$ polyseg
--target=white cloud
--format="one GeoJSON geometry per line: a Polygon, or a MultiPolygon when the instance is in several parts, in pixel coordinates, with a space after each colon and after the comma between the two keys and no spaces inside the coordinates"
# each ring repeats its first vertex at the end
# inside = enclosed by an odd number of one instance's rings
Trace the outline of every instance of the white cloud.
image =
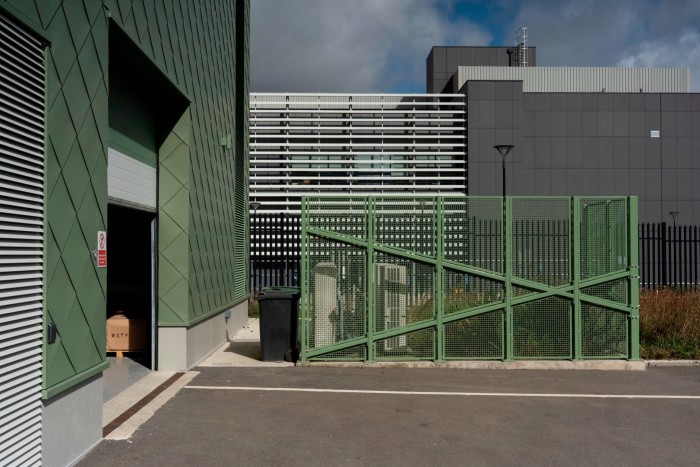
{"type": "Polygon", "coordinates": [[[435,0],[251,0],[251,90],[256,91],[292,92],[387,92],[397,89],[425,89],[425,61],[432,46],[457,44],[486,45],[490,43],[491,37],[487,30],[463,18],[456,18],[451,15],[451,2],[435,0]]]}
{"type": "Polygon", "coordinates": [[[537,47],[537,64],[543,66],[601,66],[674,67],[689,68],[691,77],[691,91],[700,92],[700,5],[697,0],[531,0],[520,4],[513,27],[528,26],[529,44],[537,47]]]}

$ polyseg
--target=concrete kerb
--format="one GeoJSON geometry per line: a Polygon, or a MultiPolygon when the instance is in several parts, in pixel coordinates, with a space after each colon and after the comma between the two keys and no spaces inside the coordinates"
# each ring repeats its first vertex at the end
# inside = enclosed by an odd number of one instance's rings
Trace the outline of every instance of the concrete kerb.
{"type": "Polygon", "coordinates": [[[498,361],[451,361],[443,362],[421,361],[383,362],[335,362],[327,361],[299,362],[298,366],[321,367],[346,367],[387,368],[442,368],[465,369],[512,370],[588,370],[629,371],[645,371],[648,365],[646,361],[604,360],[558,361],[534,360],[532,361],[514,361],[510,362],[498,361]]]}
{"type": "Polygon", "coordinates": [[[700,367],[700,360],[648,360],[646,364],[650,367],[700,367]]]}

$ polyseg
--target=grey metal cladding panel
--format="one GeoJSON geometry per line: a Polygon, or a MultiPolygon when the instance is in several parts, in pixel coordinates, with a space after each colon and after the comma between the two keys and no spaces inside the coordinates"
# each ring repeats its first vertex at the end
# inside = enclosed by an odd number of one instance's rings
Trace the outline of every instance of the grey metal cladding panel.
{"type": "Polygon", "coordinates": [[[646,170],[642,168],[634,168],[629,170],[629,195],[636,196],[643,198],[645,197],[646,184],[645,183],[645,176],[646,170]]]}
{"type": "Polygon", "coordinates": [[[496,100],[495,103],[495,127],[501,129],[513,129],[513,101],[506,100],[500,101],[496,100]]]}
{"type": "Polygon", "coordinates": [[[476,81],[470,81],[467,83],[467,87],[466,94],[468,99],[471,100],[475,100],[480,98],[479,92],[480,82],[476,81]]]}
{"type": "Polygon", "coordinates": [[[677,167],[681,169],[691,169],[693,166],[692,138],[676,138],[676,159],[677,167]]]}
{"type": "Polygon", "coordinates": [[[676,95],[674,94],[662,93],[664,94],[660,94],[661,108],[661,112],[667,111],[676,112],[676,95]]]}
{"type": "Polygon", "coordinates": [[[677,177],[677,195],[679,200],[692,200],[693,192],[693,178],[691,170],[683,170],[679,169],[676,173],[677,177]]]}
{"type": "Polygon", "coordinates": [[[629,135],[632,137],[641,137],[648,136],[648,133],[645,132],[645,115],[643,111],[629,111],[629,135]]]}
{"type": "Polygon", "coordinates": [[[551,165],[551,158],[550,153],[551,149],[550,138],[548,137],[534,137],[534,160],[536,169],[548,169],[551,165]]]}
{"type": "Polygon", "coordinates": [[[598,112],[598,136],[612,136],[614,133],[614,127],[613,129],[614,121],[613,110],[602,110],[598,112]]]}
{"type": "Polygon", "coordinates": [[[534,111],[534,119],[535,123],[534,130],[534,135],[539,137],[544,136],[551,136],[551,112],[547,111],[534,111]]]}
{"type": "Polygon", "coordinates": [[[700,168],[700,138],[691,138],[691,143],[692,147],[691,151],[692,155],[693,165],[694,168],[700,168]]]}
{"type": "Polygon", "coordinates": [[[648,111],[644,113],[645,123],[645,136],[649,136],[649,132],[655,130],[661,130],[661,121],[659,112],[652,112],[648,111]]]}
{"type": "Polygon", "coordinates": [[[674,137],[677,135],[676,126],[676,111],[661,111],[661,125],[662,137],[674,137]]]}
{"type": "Polygon", "coordinates": [[[495,100],[496,96],[495,95],[496,83],[493,81],[481,81],[479,84],[479,95],[480,99],[485,100],[495,100]]]}
{"type": "Polygon", "coordinates": [[[649,169],[657,169],[661,168],[661,142],[660,138],[646,138],[645,141],[645,158],[646,162],[645,166],[649,169]]]}
{"type": "Polygon", "coordinates": [[[693,111],[692,113],[691,111],[691,125],[692,137],[699,138],[700,138],[700,112],[693,111]]]}
{"type": "Polygon", "coordinates": [[[457,47],[450,47],[445,50],[447,51],[446,56],[446,69],[448,73],[456,72],[458,66],[460,66],[461,58],[461,49],[457,47]]]}
{"type": "Polygon", "coordinates": [[[513,89],[512,82],[508,81],[504,81],[500,82],[494,82],[495,88],[495,99],[499,101],[509,101],[513,100],[513,89]]]}
{"type": "Polygon", "coordinates": [[[433,68],[435,72],[446,72],[447,59],[446,55],[447,53],[445,47],[433,47],[432,52],[433,50],[433,64],[434,68],[433,68]]]}
{"type": "Polygon", "coordinates": [[[475,48],[475,66],[483,67],[487,67],[491,65],[490,62],[490,52],[488,48],[475,48]]]}
{"type": "Polygon", "coordinates": [[[692,94],[682,93],[680,94],[676,94],[676,111],[681,112],[688,112],[692,110],[692,103],[691,98],[692,94]]]}
{"type": "Polygon", "coordinates": [[[581,93],[581,110],[598,110],[598,98],[596,93],[581,93]]]}
{"type": "Polygon", "coordinates": [[[585,168],[581,170],[582,178],[582,195],[598,195],[599,191],[599,184],[598,169],[587,169],[585,168]]]}
{"type": "Polygon", "coordinates": [[[692,175],[692,197],[697,203],[700,198],[700,169],[694,169],[691,171],[692,175]]]}
{"type": "Polygon", "coordinates": [[[552,111],[550,114],[550,131],[551,136],[566,136],[567,132],[566,126],[567,120],[565,111],[552,111]]]}
{"type": "Polygon", "coordinates": [[[676,138],[667,137],[669,138],[661,138],[661,156],[662,168],[677,168],[676,145],[676,138]]]}
{"type": "Polygon", "coordinates": [[[476,65],[476,49],[472,47],[462,47],[461,50],[461,64],[464,66],[472,66],[476,65]]]}
{"type": "Polygon", "coordinates": [[[514,102],[515,101],[523,101],[523,90],[522,81],[511,81],[512,93],[514,102]]]}
{"type": "Polygon", "coordinates": [[[629,111],[645,111],[645,101],[644,94],[639,93],[637,94],[629,94],[629,111]]]}
{"type": "Polygon", "coordinates": [[[582,110],[581,103],[581,99],[582,93],[565,93],[566,99],[566,109],[570,111],[575,110],[582,110]]]}
{"type": "Polygon", "coordinates": [[[583,164],[583,146],[582,142],[583,138],[579,137],[567,137],[566,140],[567,168],[582,168],[583,164]]]}
{"type": "Polygon", "coordinates": [[[566,110],[566,93],[552,93],[550,97],[550,107],[552,111],[566,110]]]}
{"type": "Polygon", "coordinates": [[[690,96],[691,100],[691,111],[696,112],[700,112],[700,93],[694,93],[690,96]]]}
{"type": "Polygon", "coordinates": [[[570,169],[566,171],[566,180],[567,190],[565,194],[571,196],[576,196],[585,194],[583,188],[582,169],[576,168],[578,169],[570,169]]]}
{"type": "Polygon", "coordinates": [[[626,93],[614,93],[613,96],[613,110],[618,111],[625,111],[630,110],[629,105],[630,107],[630,101],[629,97],[630,95],[626,93]]]}
{"type": "Polygon", "coordinates": [[[523,101],[512,101],[512,124],[514,129],[524,129],[524,122],[523,101]]]}
{"type": "Polygon", "coordinates": [[[554,168],[549,171],[550,173],[550,187],[551,191],[550,194],[554,196],[565,195],[567,190],[566,179],[566,170],[559,168],[554,168]]]}
{"type": "Polygon", "coordinates": [[[533,111],[523,111],[523,121],[524,125],[523,126],[524,134],[527,138],[535,135],[535,116],[534,118],[535,112],[533,111]]]}
{"type": "Polygon", "coordinates": [[[478,154],[478,161],[484,163],[492,163],[497,154],[493,147],[495,144],[495,129],[479,129],[478,145],[479,149],[478,154]]]}
{"type": "Polygon", "coordinates": [[[613,116],[614,136],[618,137],[622,136],[626,137],[630,135],[630,112],[626,110],[617,110],[613,112],[613,116]]]}
{"type": "Polygon", "coordinates": [[[478,128],[495,128],[495,105],[496,101],[490,100],[479,100],[478,121],[478,128]]]}
{"type": "Polygon", "coordinates": [[[550,168],[567,168],[567,152],[566,137],[551,137],[550,140],[550,168]]]}
{"type": "Polygon", "coordinates": [[[647,111],[660,111],[660,94],[656,93],[654,94],[645,94],[644,97],[645,101],[645,105],[644,110],[647,111]]]}
{"type": "Polygon", "coordinates": [[[629,170],[625,169],[613,169],[614,181],[614,195],[621,195],[630,196],[630,175],[629,170]]]}
{"type": "Polygon", "coordinates": [[[566,113],[566,135],[578,137],[582,135],[582,116],[581,111],[577,110],[568,110],[566,113]]]}
{"type": "Polygon", "coordinates": [[[582,111],[581,114],[582,119],[582,123],[581,132],[582,136],[598,136],[598,111],[582,111]]]}
{"type": "Polygon", "coordinates": [[[692,116],[691,112],[684,111],[680,111],[676,113],[676,136],[680,138],[688,138],[692,136],[692,116]]]}
{"type": "Polygon", "coordinates": [[[552,195],[551,184],[551,174],[549,169],[535,170],[535,191],[534,195],[539,196],[548,196],[552,195]]]}
{"type": "Polygon", "coordinates": [[[675,168],[671,168],[667,169],[665,168],[661,170],[662,180],[662,184],[661,189],[662,199],[669,200],[673,199],[677,199],[677,171],[675,168]]]}
{"type": "Polygon", "coordinates": [[[602,169],[603,168],[614,168],[614,143],[612,137],[597,137],[598,145],[598,167],[602,169]]]}
{"type": "Polygon", "coordinates": [[[597,95],[598,101],[598,110],[606,111],[614,109],[614,98],[613,94],[607,93],[601,93],[597,95]]]}
{"type": "Polygon", "coordinates": [[[629,137],[629,146],[630,168],[645,168],[645,138],[641,137],[629,137]]]}
{"type": "Polygon", "coordinates": [[[534,110],[544,110],[548,111],[551,110],[551,94],[547,93],[534,93],[534,110]]]}
{"type": "Polygon", "coordinates": [[[614,173],[612,170],[598,169],[598,194],[604,196],[609,196],[614,195],[615,190],[614,187],[614,173]]]}
{"type": "Polygon", "coordinates": [[[613,147],[614,155],[613,153],[614,165],[614,169],[629,169],[630,165],[630,145],[628,137],[614,137],[613,140],[613,147]]]}
{"type": "Polygon", "coordinates": [[[599,165],[598,162],[598,143],[597,138],[593,137],[581,137],[582,153],[582,168],[593,168],[597,169],[599,165]]]}

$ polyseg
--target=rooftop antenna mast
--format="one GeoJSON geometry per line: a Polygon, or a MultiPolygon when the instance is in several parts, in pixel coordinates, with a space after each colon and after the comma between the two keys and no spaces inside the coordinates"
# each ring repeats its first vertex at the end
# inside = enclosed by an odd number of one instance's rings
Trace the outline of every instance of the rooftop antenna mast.
{"type": "Polygon", "coordinates": [[[515,44],[517,52],[517,56],[518,66],[523,67],[528,67],[528,32],[526,27],[521,27],[516,33],[515,40],[515,44]]]}

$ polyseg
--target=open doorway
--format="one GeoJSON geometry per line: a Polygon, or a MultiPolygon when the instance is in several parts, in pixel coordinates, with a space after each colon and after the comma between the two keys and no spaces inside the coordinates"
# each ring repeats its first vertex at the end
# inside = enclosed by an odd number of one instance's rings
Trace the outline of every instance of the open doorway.
{"type": "MultiPolygon", "coordinates": [[[[108,321],[107,344],[108,354],[111,349],[117,354],[130,360],[122,364],[129,365],[134,362],[148,369],[154,369],[155,327],[155,275],[154,271],[155,239],[155,213],[109,204],[108,215],[107,317],[108,321]],[[124,336],[124,329],[128,329],[128,336],[124,336]]],[[[136,377],[140,371],[135,367],[136,377]]]]}

